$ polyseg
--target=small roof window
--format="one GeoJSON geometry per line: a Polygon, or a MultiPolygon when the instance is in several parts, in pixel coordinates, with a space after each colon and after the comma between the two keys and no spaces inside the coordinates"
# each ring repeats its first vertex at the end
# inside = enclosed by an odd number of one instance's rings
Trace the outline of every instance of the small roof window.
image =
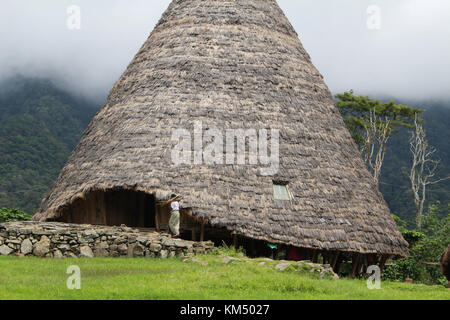
{"type": "Polygon", "coordinates": [[[288,185],[287,183],[275,182],[274,181],[273,188],[274,194],[274,198],[275,200],[290,201],[292,200],[292,196],[289,190],[288,185]]]}

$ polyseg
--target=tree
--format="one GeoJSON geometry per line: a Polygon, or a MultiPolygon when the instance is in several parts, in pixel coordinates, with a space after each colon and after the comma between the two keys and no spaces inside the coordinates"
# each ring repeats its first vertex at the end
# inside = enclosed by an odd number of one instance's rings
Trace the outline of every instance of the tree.
{"type": "Polygon", "coordinates": [[[448,209],[450,209],[450,203],[447,207],[438,202],[428,205],[428,210],[425,210],[422,218],[423,224],[422,231],[412,230],[405,229],[406,223],[399,218],[394,216],[400,231],[405,239],[410,245],[409,249],[410,257],[403,259],[394,259],[391,265],[386,267],[383,271],[383,278],[386,279],[403,281],[407,278],[411,278],[419,282],[430,284],[440,284],[445,285],[448,283],[437,265],[428,264],[428,262],[437,264],[442,253],[450,242],[450,215],[448,209]],[[440,220],[437,215],[440,210],[446,212],[446,217],[440,220]]]}
{"type": "Polygon", "coordinates": [[[361,149],[362,155],[365,162],[372,174],[375,183],[378,187],[382,167],[386,151],[386,146],[391,133],[391,120],[387,118],[383,121],[378,121],[375,111],[371,111],[368,122],[365,126],[365,134],[361,149]]]}
{"type": "Polygon", "coordinates": [[[417,115],[415,117],[415,130],[411,133],[410,142],[410,148],[413,158],[412,164],[409,177],[411,182],[411,186],[414,198],[414,202],[416,209],[416,221],[418,229],[422,230],[422,218],[424,209],[424,205],[426,200],[427,188],[430,185],[436,184],[442,181],[450,179],[450,177],[442,179],[435,179],[436,171],[441,161],[436,158],[436,149],[429,144],[426,138],[426,134],[422,124],[417,115]]]}
{"type": "Polygon", "coordinates": [[[374,100],[366,96],[355,96],[353,90],[342,94],[336,95],[337,100],[336,104],[344,118],[345,123],[361,152],[363,158],[369,170],[372,174],[374,182],[378,185],[385,154],[387,142],[392,134],[397,132],[399,128],[414,128],[414,116],[423,112],[419,109],[413,108],[405,105],[397,104],[393,101],[385,103],[379,100],[374,100]]]}

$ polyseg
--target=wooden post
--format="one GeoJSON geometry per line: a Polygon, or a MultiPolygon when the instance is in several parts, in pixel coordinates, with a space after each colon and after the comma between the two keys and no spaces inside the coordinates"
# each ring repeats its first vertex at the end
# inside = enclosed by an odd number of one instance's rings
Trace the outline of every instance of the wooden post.
{"type": "Polygon", "coordinates": [[[155,221],[156,229],[159,233],[160,229],[160,217],[161,205],[156,205],[155,203],[155,221]]]}
{"type": "Polygon", "coordinates": [[[192,233],[191,239],[192,241],[196,241],[196,229],[194,228],[191,229],[191,235],[192,233]]]}
{"type": "Polygon", "coordinates": [[[200,241],[203,242],[204,240],[204,234],[205,224],[203,220],[201,224],[201,228],[200,241]]]}
{"type": "Polygon", "coordinates": [[[275,251],[273,259],[274,257],[274,260],[278,260],[279,254],[282,248],[282,244],[277,244],[277,249],[275,251]]]}
{"type": "Polygon", "coordinates": [[[318,259],[318,250],[313,250],[312,262],[315,263],[317,263],[318,259]]]}
{"type": "Polygon", "coordinates": [[[138,210],[139,221],[138,226],[141,227],[148,227],[147,223],[149,223],[145,220],[150,220],[147,216],[145,209],[146,205],[146,194],[144,193],[139,193],[137,194],[138,200],[138,210]]]}
{"type": "Polygon", "coordinates": [[[106,209],[106,205],[105,201],[104,192],[103,191],[99,191],[98,194],[98,205],[100,209],[100,214],[102,222],[103,225],[107,225],[107,221],[106,214],[107,216],[106,209]]]}
{"type": "Polygon", "coordinates": [[[360,254],[358,253],[353,255],[352,264],[352,272],[351,277],[354,278],[356,273],[357,267],[359,266],[360,254]]]}
{"type": "Polygon", "coordinates": [[[233,245],[236,250],[238,249],[238,237],[236,233],[233,233],[233,245]]]}
{"type": "Polygon", "coordinates": [[[357,269],[357,273],[358,275],[362,274],[364,270],[363,270],[365,262],[365,255],[361,255],[359,261],[359,265],[357,269]]]}
{"type": "Polygon", "coordinates": [[[256,257],[257,256],[256,247],[255,241],[254,239],[250,239],[251,243],[251,253],[253,257],[256,257]]]}
{"type": "Polygon", "coordinates": [[[392,255],[382,255],[382,257],[381,257],[379,266],[381,271],[383,271],[384,268],[387,261],[392,258],[392,255]]]}
{"type": "Polygon", "coordinates": [[[322,251],[323,263],[324,264],[330,264],[331,266],[332,260],[331,253],[327,251],[322,251]]]}
{"type": "Polygon", "coordinates": [[[332,269],[334,270],[336,266],[338,258],[339,258],[339,254],[340,254],[339,252],[335,252],[332,259],[331,264],[332,269]]]}
{"type": "Polygon", "coordinates": [[[337,257],[335,266],[333,267],[333,271],[337,274],[339,274],[340,268],[343,261],[343,258],[340,252],[337,252],[337,257]]]}
{"type": "Polygon", "coordinates": [[[374,256],[373,254],[373,260],[374,258],[373,264],[377,265],[378,263],[379,265],[379,256],[375,254],[374,256]]]}

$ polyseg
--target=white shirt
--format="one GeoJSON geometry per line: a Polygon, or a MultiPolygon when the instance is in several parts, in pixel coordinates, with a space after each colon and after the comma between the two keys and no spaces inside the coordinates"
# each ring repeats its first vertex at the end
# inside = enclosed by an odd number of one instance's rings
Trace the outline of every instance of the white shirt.
{"type": "Polygon", "coordinates": [[[179,202],[175,201],[171,203],[171,207],[172,211],[179,211],[179,202]]]}

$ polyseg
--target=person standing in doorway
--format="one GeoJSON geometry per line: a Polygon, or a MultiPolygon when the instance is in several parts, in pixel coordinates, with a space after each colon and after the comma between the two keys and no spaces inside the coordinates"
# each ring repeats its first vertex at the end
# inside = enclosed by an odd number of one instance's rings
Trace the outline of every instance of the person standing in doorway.
{"type": "Polygon", "coordinates": [[[174,238],[179,237],[180,227],[180,205],[178,201],[177,200],[178,196],[172,193],[171,198],[170,205],[171,209],[171,213],[169,221],[169,228],[171,233],[174,238]]]}

